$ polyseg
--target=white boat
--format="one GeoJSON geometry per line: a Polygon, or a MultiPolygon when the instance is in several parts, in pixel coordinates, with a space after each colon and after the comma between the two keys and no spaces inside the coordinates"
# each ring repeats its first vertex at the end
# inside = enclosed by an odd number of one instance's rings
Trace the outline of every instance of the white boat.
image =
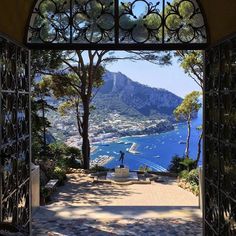
{"type": "Polygon", "coordinates": [[[153,157],[160,158],[160,155],[157,155],[153,157]]]}
{"type": "Polygon", "coordinates": [[[115,143],[120,144],[124,144],[126,142],[122,141],[118,141],[115,143]]]}
{"type": "Polygon", "coordinates": [[[126,142],[123,144],[128,145],[133,144],[130,142],[126,142]]]}
{"type": "Polygon", "coordinates": [[[180,144],[186,144],[186,141],[180,140],[182,141],[177,142],[180,144]]]}

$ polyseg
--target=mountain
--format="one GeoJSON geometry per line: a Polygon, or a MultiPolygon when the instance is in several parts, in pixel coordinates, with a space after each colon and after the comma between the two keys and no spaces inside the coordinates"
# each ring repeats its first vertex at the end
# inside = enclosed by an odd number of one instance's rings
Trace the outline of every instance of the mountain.
{"type": "Polygon", "coordinates": [[[104,85],[100,88],[95,97],[93,103],[96,108],[95,113],[103,113],[107,114],[115,111],[123,115],[134,117],[141,117],[139,116],[150,117],[157,116],[159,117],[172,116],[174,109],[182,102],[182,98],[164,89],[159,89],[146,86],[137,82],[133,81],[123,74],[119,72],[117,73],[107,71],[103,77],[104,81],[104,85]]]}
{"type": "MultiPolygon", "coordinates": [[[[98,142],[102,140],[117,137],[136,135],[153,134],[168,131],[174,129],[173,123],[175,122],[173,115],[173,111],[182,101],[182,99],[174,94],[164,89],[152,88],[133,81],[123,74],[121,73],[116,73],[107,71],[104,76],[104,84],[97,92],[92,103],[96,109],[91,109],[90,124],[90,130],[89,134],[92,142],[98,142]]],[[[47,115],[52,127],[49,130],[56,139],[62,141],[68,141],[68,144],[79,145],[77,144],[82,141],[79,135],[74,111],[69,112],[66,116],[61,117],[57,111],[50,111],[47,115]]],[[[51,97],[47,97],[48,102],[57,108],[63,99],[58,100],[51,97]]]]}

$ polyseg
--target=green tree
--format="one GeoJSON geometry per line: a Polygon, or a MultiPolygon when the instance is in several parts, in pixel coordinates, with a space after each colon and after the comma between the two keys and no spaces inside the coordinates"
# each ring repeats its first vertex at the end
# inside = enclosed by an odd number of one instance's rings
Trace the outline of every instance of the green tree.
{"type": "Polygon", "coordinates": [[[104,67],[108,64],[120,60],[131,60],[133,61],[144,60],[161,65],[169,64],[169,55],[167,52],[163,57],[161,53],[153,52],[139,52],[133,51],[127,52],[122,55],[112,52],[104,50],[101,51],[91,50],[86,51],[81,50],[71,51],[62,52],[60,59],[63,66],[62,66],[60,70],[50,70],[46,68],[41,73],[49,75],[46,80],[50,81],[49,83],[55,97],[58,98],[63,98],[65,101],[60,105],[59,110],[62,115],[72,110],[75,112],[76,116],[78,131],[82,138],[82,155],[85,169],[89,169],[90,156],[89,125],[89,120],[91,108],[90,104],[100,87],[103,83],[102,76],[104,72],[104,67]]]}
{"type": "MultiPolygon", "coordinates": [[[[195,50],[176,50],[173,54],[177,59],[184,71],[188,76],[194,80],[194,81],[201,89],[203,91],[204,78],[203,73],[204,69],[203,56],[203,51],[195,50]]],[[[181,24],[186,26],[190,25],[198,27],[203,25],[203,20],[200,14],[198,14],[193,17],[192,12],[193,14],[193,6],[191,3],[182,1],[180,6],[177,5],[181,2],[179,0],[175,0],[170,4],[174,6],[179,10],[177,14],[171,14],[167,21],[167,25],[170,29],[174,29],[181,24]],[[182,17],[178,17],[179,14],[182,17]]],[[[186,40],[191,39],[192,35],[192,31],[191,27],[185,27],[181,34],[181,38],[186,39],[186,40]]],[[[201,145],[203,134],[203,129],[198,129],[200,132],[198,143],[197,162],[198,163],[200,158],[201,152],[201,145]]],[[[202,40],[205,38],[201,31],[201,34],[199,30],[199,35],[202,40]]],[[[166,11],[169,13],[170,7],[169,4],[166,8],[166,11]]],[[[170,30],[167,34],[171,34],[170,30]]]]}
{"type": "MultiPolygon", "coordinates": [[[[203,92],[204,80],[203,72],[204,70],[203,55],[203,51],[191,51],[181,50],[175,52],[175,56],[177,57],[181,67],[183,68],[185,73],[191,78],[195,81],[195,82],[201,89],[203,92]]],[[[197,155],[196,160],[197,166],[200,159],[201,153],[201,145],[203,136],[203,132],[202,125],[196,129],[200,132],[199,136],[197,149],[197,155]]]]}
{"type": "Polygon", "coordinates": [[[180,63],[180,65],[183,69],[186,74],[195,81],[195,82],[203,91],[203,84],[204,80],[203,75],[204,68],[203,57],[203,51],[191,50],[188,51],[184,50],[180,50],[175,52],[175,55],[180,63]]]}
{"type": "Polygon", "coordinates": [[[60,114],[64,114],[71,110],[75,112],[76,116],[78,131],[82,138],[82,153],[84,168],[89,170],[90,156],[89,126],[90,108],[91,110],[90,104],[95,94],[94,90],[100,87],[103,83],[102,78],[104,71],[103,67],[101,65],[103,56],[108,51],[87,51],[87,54],[85,58],[84,52],[78,50],[75,55],[71,58],[71,52],[67,52],[63,54],[62,58],[65,68],[64,67],[65,73],[57,72],[51,73],[51,76],[46,79],[50,84],[50,89],[52,89],[53,93],[56,98],[64,98],[65,100],[59,107],[60,114]]]}
{"type": "Polygon", "coordinates": [[[52,96],[51,95],[49,85],[49,84],[46,80],[42,80],[34,86],[34,103],[38,104],[38,112],[41,111],[42,116],[42,133],[43,139],[42,137],[43,143],[43,150],[42,154],[45,155],[46,153],[47,147],[47,143],[46,139],[47,135],[47,127],[50,127],[50,123],[47,118],[46,115],[47,112],[51,110],[56,110],[54,107],[49,104],[48,103],[46,97],[52,96]]]}
{"type": "Polygon", "coordinates": [[[47,128],[50,127],[50,123],[46,116],[46,112],[52,109],[54,109],[54,107],[50,106],[45,98],[47,91],[41,88],[40,88],[39,84],[35,84],[37,85],[33,85],[31,108],[32,126],[32,144],[33,156],[33,160],[38,159],[41,157],[45,156],[45,155],[47,151],[47,147],[46,136],[47,128]]]}
{"type": "MultiPolygon", "coordinates": [[[[204,70],[203,55],[203,51],[186,51],[180,50],[182,51],[177,51],[175,52],[175,56],[177,57],[181,67],[183,68],[185,73],[191,78],[195,81],[195,82],[201,89],[203,92],[204,80],[203,72],[204,70]]],[[[201,145],[203,136],[203,132],[202,125],[197,128],[200,134],[199,135],[197,150],[197,155],[196,160],[197,166],[200,159],[201,153],[201,145]]]]}
{"type": "Polygon", "coordinates": [[[191,133],[191,122],[192,118],[196,112],[198,112],[201,107],[201,103],[199,103],[199,97],[201,93],[197,91],[193,91],[185,97],[181,104],[174,110],[174,114],[177,120],[181,119],[185,119],[186,120],[188,129],[187,136],[186,144],[185,155],[186,158],[189,158],[189,145],[191,133]]]}
{"type": "Polygon", "coordinates": [[[61,64],[60,56],[62,52],[56,51],[34,51],[33,49],[31,56],[31,67],[32,89],[31,106],[32,128],[32,144],[33,160],[42,158],[46,148],[45,142],[46,136],[46,128],[50,127],[50,123],[45,114],[45,110],[53,108],[48,105],[45,99],[45,95],[49,95],[49,91],[47,90],[47,86],[42,84],[40,86],[40,81],[38,81],[38,75],[41,74],[46,69],[48,73],[51,70],[55,70],[59,68],[61,64]]]}

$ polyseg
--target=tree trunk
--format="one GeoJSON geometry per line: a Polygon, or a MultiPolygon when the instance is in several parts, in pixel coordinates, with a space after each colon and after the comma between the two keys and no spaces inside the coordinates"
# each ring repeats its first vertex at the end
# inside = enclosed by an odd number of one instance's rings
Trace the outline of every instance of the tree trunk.
{"type": "Polygon", "coordinates": [[[198,145],[198,150],[196,162],[196,168],[198,165],[198,163],[200,159],[201,153],[201,145],[203,134],[203,132],[201,132],[201,134],[199,138],[198,145]]]}
{"type": "Polygon", "coordinates": [[[185,156],[187,158],[189,158],[189,149],[190,143],[191,129],[191,116],[189,116],[187,122],[188,131],[186,143],[185,156]]]}
{"type": "Polygon", "coordinates": [[[82,140],[83,138],[82,145],[82,153],[84,165],[84,169],[89,169],[90,167],[90,144],[88,132],[89,130],[89,100],[85,99],[83,102],[83,107],[84,111],[83,118],[83,123],[82,140]]]}

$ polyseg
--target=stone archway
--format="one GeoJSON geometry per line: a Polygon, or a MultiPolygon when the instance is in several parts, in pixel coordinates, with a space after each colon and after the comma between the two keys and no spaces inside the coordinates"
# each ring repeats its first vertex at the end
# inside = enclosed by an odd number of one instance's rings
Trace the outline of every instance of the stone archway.
{"type": "MultiPolygon", "coordinates": [[[[84,1],[74,0],[37,0],[34,6],[28,28],[26,45],[30,49],[58,49],[65,50],[69,49],[100,50],[104,49],[109,50],[161,50],[184,49],[205,49],[207,46],[208,38],[205,17],[197,0],[178,0],[171,3],[164,0],[158,1],[135,0],[131,1],[93,0],[84,1]]],[[[11,101],[4,106],[4,97],[1,101],[1,109],[3,116],[3,120],[9,123],[10,127],[19,121],[19,132],[13,137],[10,131],[6,132],[2,129],[1,136],[8,141],[7,149],[1,142],[1,155],[6,155],[6,158],[0,163],[4,173],[1,176],[3,184],[1,187],[5,192],[1,191],[1,214],[0,219],[2,223],[6,222],[15,226],[21,230],[30,232],[30,192],[29,188],[30,178],[30,114],[30,105],[29,100],[30,92],[26,92],[27,102],[21,98],[24,91],[19,90],[18,81],[19,78],[27,78],[29,82],[29,73],[25,71],[29,64],[29,60],[25,60],[24,70],[13,71],[12,76],[1,76],[8,83],[13,83],[18,85],[14,87],[14,92],[11,94],[11,88],[5,89],[4,84],[1,82],[1,94],[6,95],[11,101]],[[28,139],[24,143],[20,143],[21,126],[27,130],[28,139]],[[29,204],[23,208],[23,213],[19,209],[19,205],[23,203],[20,196],[25,196],[25,204],[29,204]],[[10,182],[20,177],[24,178],[15,186],[10,186],[10,182]],[[19,161],[25,161],[24,166],[27,167],[27,171],[21,171],[19,161]],[[10,144],[17,141],[16,149],[11,149],[10,144]],[[15,111],[10,117],[9,110],[15,111]],[[14,101],[15,93],[19,94],[14,101]],[[13,168],[7,171],[9,165],[13,168]],[[24,111],[24,116],[21,118],[22,111],[24,111]],[[8,150],[12,150],[10,154],[8,150]],[[4,211],[7,207],[8,211],[4,211]]],[[[8,55],[11,59],[13,64],[18,65],[19,60],[17,55],[11,53],[11,49],[9,45],[14,45],[13,43],[6,41],[6,60],[2,60],[3,64],[2,70],[3,74],[12,74],[5,68],[8,68],[8,55]]],[[[27,86],[24,80],[21,85],[23,90],[27,86]]]]}
{"type": "MultiPolygon", "coordinates": [[[[28,32],[26,46],[31,49],[91,49],[126,50],[130,49],[147,50],[206,49],[208,44],[207,26],[203,11],[197,0],[178,0],[166,7],[168,1],[162,0],[151,4],[144,0],[134,0],[129,4],[116,1],[91,0],[87,1],[67,0],[37,0],[33,10],[28,32]],[[185,18],[181,15],[181,7],[187,3],[192,13],[185,18]],[[135,7],[140,3],[144,5],[144,11],[136,10],[140,17],[135,18],[135,7]],[[153,25],[146,20],[151,18],[157,19],[158,25],[153,25]],[[175,27],[170,27],[168,22],[172,18],[176,18],[175,27]],[[129,28],[122,23],[122,19],[127,17],[130,24],[129,28]],[[94,6],[97,10],[96,14],[90,14],[94,6]],[[186,36],[184,32],[188,32],[190,36],[186,36]],[[194,18],[197,22],[191,22],[194,18]],[[47,3],[49,7],[47,12],[47,3]]],[[[225,116],[234,114],[234,98],[235,94],[234,83],[235,77],[234,72],[235,39],[227,41],[212,49],[207,51],[207,77],[205,97],[206,101],[205,112],[208,108],[205,118],[205,130],[207,134],[205,138],[205,174],[206,180],[205,235],[232,235],[235,231],[235,179],[232,174],[235,169],[235,159],[233,155],[235,151],[235,142],[234,138],[235,123],[232,119],[226,120],[225,116]],[[231,81],[222,88],[222,74],[231,81]],[[231,134],[227,137],[227,129],[231,134]],[[230,188],[226,183],[230,180],[230,188]]],[[[30,141],[16,145],[16,149],[12,148],[12,143],[21,142],[20,135],[12,136],[12,132],[6,132],[1,126],[1,154],[6,156],[0,165],[2,171],[0,178],[3,184],[0,188],[0,222],[6,222],[6,213],[10,222],[20,228],[30,228],[25,223],[30,221],[30,213],[17,211],[21,196],[25,196],[25,201],[28,205],[30,199],[28,185],[30,176],[28,171],[23,170],[25,181],[21,182],[17,186],[9,187],[8,181],[19,177],[20,166],[14,165],[26,157],[27,163],[25,167],[29,168],[29,153],[30,141]],[[10,172],[3,171],[10,164],[14,167],[10,172]],[[4,204],[8,204],[9,211],[3,214],[4,210],[4,204]],[[8,141],[7,145],[2,144],[4,139],[8,141]],[[5,190],[7,195],[3,196],[3,185],[5,190]],[[27,221],[21,221],[26,217],[27,221]]],[[[30,122],[27,123],[29,108],[23,98],[29,96],[28,91],[18,89],[21,85],[5,89],[2,82],[0,89],[1,95],[1,109],[2,119],[9,123],[9,129],[19,129],[18,134],[23,134],[22,127],[30,129],[30,122]],[[4,107],[4,96],[10,101],[4,107]],[[21,122],[17,126],[11,127],[17,121],[21,122]],[[25,108],[25,116],[19,116],[25,108]],[[14,111],[14,116],[7,111],[14,111]]],[[[11,48],[16,46],[16,51],[24,50],[21,46],[17,46],[12,42],[1,40],[1,49],[4,41],[6,53],[6,60],[1,60],[2,64],[0,71],[2,80],[6,79],[8,84],[16,83],[20,77],[22,82],[27,75],[28,61],[18,54],[11,53],[11,48]],[[6,73],[9,63],[10,58],[12,62],[13,72],[6,73]],[[20,69],[23,64],[24,70],[20,69]]],[[[24,134],[29,138],[30,132],[24,134]]],[[[22,86],[26,86],[25,81],[22,86]]]]}

